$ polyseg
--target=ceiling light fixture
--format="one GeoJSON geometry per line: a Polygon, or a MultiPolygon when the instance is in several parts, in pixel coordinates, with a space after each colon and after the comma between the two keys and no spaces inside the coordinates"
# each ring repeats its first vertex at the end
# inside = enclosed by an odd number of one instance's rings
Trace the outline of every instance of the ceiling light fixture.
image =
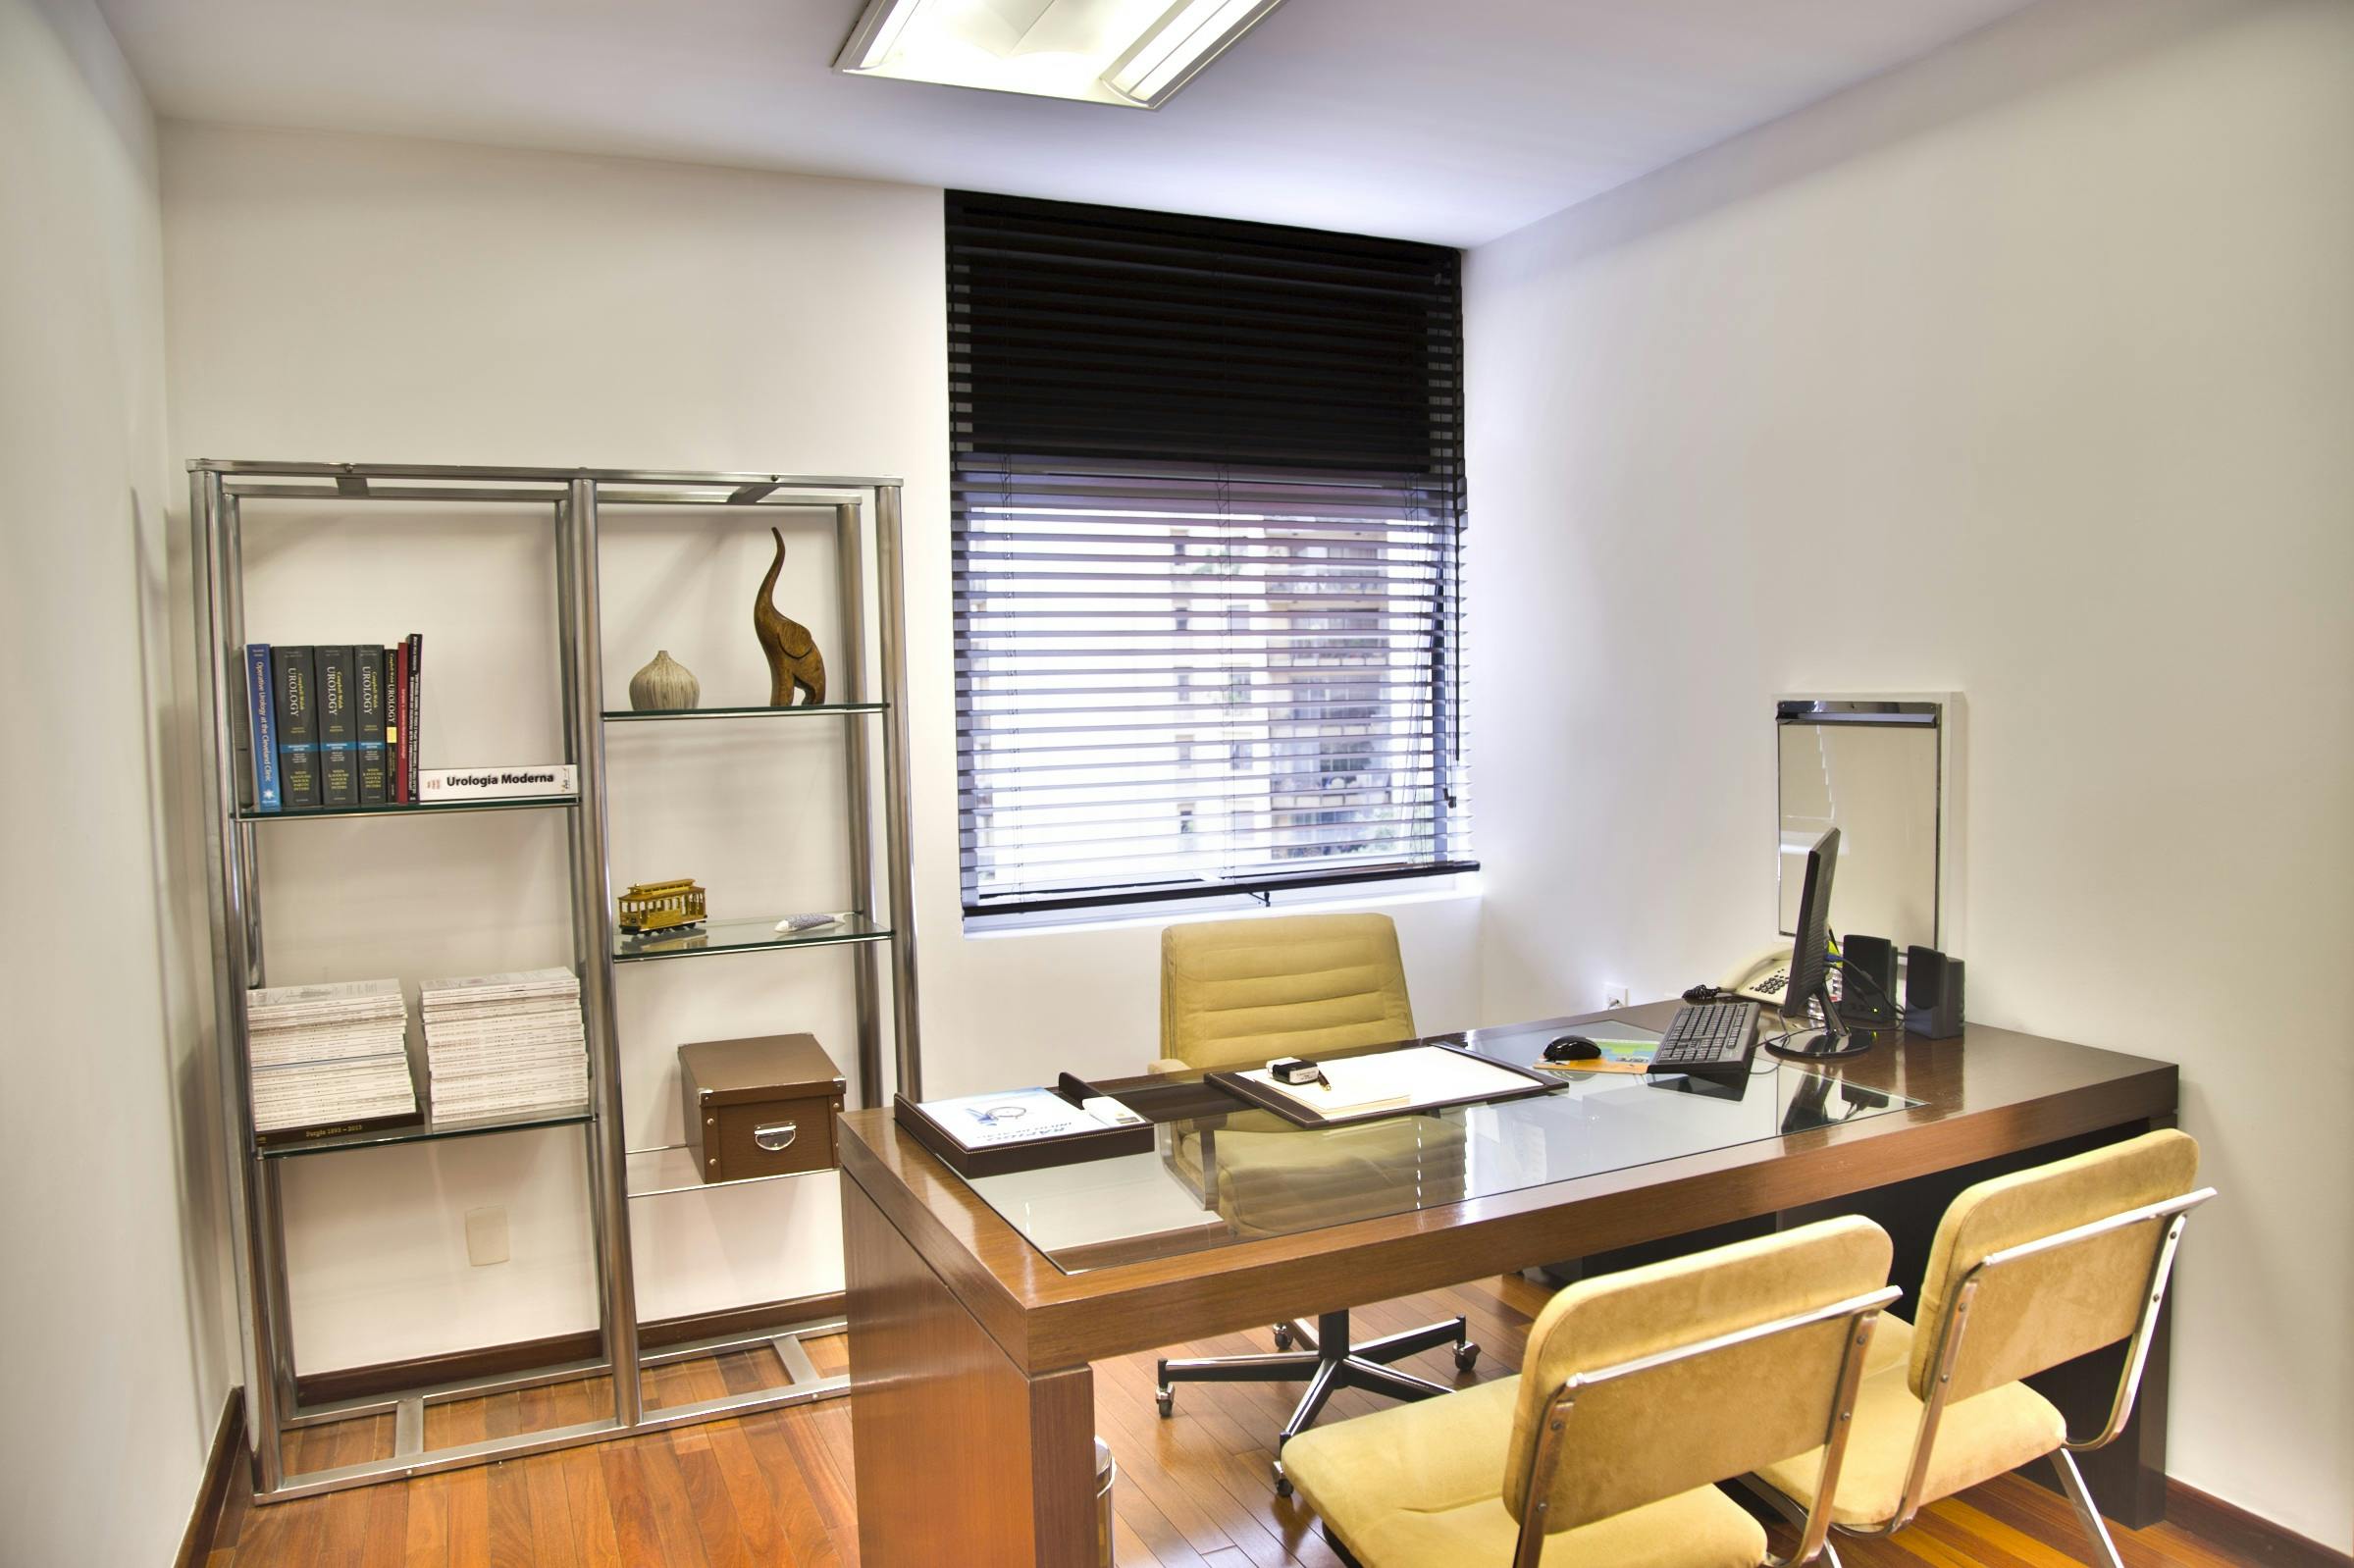
{"type": "Polygon", "coordinates": [[[1101,78],[1116,92],[1141,107],[1158,107],[1221,52],[1271,11],[1281,0],[1180,0],[1101,78]]]}
{"type": "Polygon", "coordinates": [[[1222,52],[1280,4],[1279,0],[869,0],[834,64],[842,72],[1126,106],[1157,109],[1222,52]]]}

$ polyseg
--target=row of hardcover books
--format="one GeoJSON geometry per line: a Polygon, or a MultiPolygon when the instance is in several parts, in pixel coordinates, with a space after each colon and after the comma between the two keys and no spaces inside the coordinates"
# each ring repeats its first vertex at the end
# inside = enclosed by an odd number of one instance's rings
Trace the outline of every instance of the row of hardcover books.
{"type": "Polygon", "coordinates": [[[421,679],[422,637],[413,633],[396,645],[275,646],[257,643],[246,647],[245,723],[240,737],[246,808],[264,812],[413,802],[420,799],[421,679]]]}

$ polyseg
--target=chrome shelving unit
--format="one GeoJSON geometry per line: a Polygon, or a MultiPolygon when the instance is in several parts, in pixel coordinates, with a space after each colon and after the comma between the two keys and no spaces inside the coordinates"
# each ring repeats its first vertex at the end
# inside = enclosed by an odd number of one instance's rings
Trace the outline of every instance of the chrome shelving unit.
{"type": "Polygon", "coordinates": [[[204,772],[216,1022],[233,1258],[239,1306],[245,1420],[256,1501],[287,1499],[830,1396],[848,1380],[818,1375],[799,1339],[841,1330],[839,1318],[763,1328],[649,1352],[640,1347],[629,1215],[631,1201],[690,1191],[674,1147],[626,1148],[614,999],[617,966],[685,957],[851,945],[856,951],[859,1089],[865,1105],[883,1103],[884,962],[888,962],[893,1083],[910,1095],[921,1092],[910,856],[899,480],[868,477],[199,460],[190,463],[200,715],[211,763],[204,772]],[[590,1060],[590,1101],[578,1109],[497,1122],[425,1124],[264,1150],[255,1146],[245,1048],[248,995],[266,981],[258,844],[271,826],[319,818],[437,815],[470,810],[559,810],[568,813],[573,950],[590,1060]],[[555,557],[565,755],[578,774],[579,796],[263,813],[241,810],[232,724],[245,676],[241,506],[252,500],[509,504],[546,509],[555,557]],[[600,1354],[523,1372],[307,1406],[297,1396],[280,1176],[287,1158],[329,1158],[346,1149],[572,1125],[583,1129],[600,1298],[600,1354]],[[606,724],[665,721],[845,723],[853,904],[837,926],[781,936],[763,919],[713,922],[696,938],[625,938],[613,928],[603,731],[606,724]],[[830,507],[835,520],[845,702],[792,709],[730,707],[649,713],[606,708],[600,630],[598,523],[601,506],[830,507]],[[429,1448],[425,1412],[435,1404],[615,1374],[609,1415],[549,1429],[429,1448]],[[774,1348],[789,1384],[683,1405],[647,1408],[637,1371],[759,1344],[774,1348]],[[392,1415],[391,1455],[297,1474],[286,1469],[286,1435],[300,1428],[392,1415]],[[872,771],[876,729],[881,741],[882,856],[876,865],[872,771]],[[878,628],[871,659],[865,633],[869,537],[878,628]]]}

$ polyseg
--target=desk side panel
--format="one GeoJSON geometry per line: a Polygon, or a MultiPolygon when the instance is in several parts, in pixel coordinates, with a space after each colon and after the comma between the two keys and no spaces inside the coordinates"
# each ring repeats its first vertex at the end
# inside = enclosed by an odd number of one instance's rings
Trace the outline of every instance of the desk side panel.
{"type": "Polygon", "coordinates": [[[1084,1365],[1032,1378],[1019,1369],[854,1179],[841,1183],[846,1255],[853,1434],[862,1562],[880,1564],[953,1563],[980,1568],[1084,1568],[1092,1562],[1092,1377],[1084,1365]]]}

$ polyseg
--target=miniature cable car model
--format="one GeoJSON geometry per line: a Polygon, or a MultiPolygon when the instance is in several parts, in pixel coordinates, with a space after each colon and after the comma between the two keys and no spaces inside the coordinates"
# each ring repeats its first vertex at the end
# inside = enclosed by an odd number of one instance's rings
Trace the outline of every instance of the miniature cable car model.
{"type": "Polygon", "coordinates": [[[706,892],[688,877],[652,883],[634,884],[616,898],[617,923],[622,932],[636,934],[682,929],[704,923],[706,915],[706,892]]]}

